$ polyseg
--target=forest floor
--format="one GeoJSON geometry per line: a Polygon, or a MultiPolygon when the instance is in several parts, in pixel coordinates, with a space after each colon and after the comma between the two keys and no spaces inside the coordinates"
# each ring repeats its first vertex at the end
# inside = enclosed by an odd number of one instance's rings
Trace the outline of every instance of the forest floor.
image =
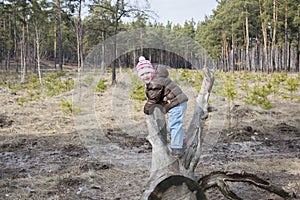
{"type": "MultiPolygon", "coordinates": [[[[118,82],[116,86],[111,86],[103,93],[94,94],[92,99],[84,100],[94,108],[91,112],[97,123],[96,129],[88,124],[80,124],[80,116],[66,114],[62,111],[61,99],[73,99],[73,91],[56,96],[28,102],[18,105],[18,100],[22,95],[21,91],[16,93],[7,88],[0,87],[0,199],[60,199],[96,199],[139,199],[145,188],[150,174],[151,158],[151,146],[147,141],[147,127],[142,109],[143,103],[134,102],[129,96],[130,81],[125,73],[118,75],[118,82]]],[[[204,140],[201,160],[196,170],[197,175],[202,176],[214,171],[244,171],[255,174],[273,184],[281,187],[300,196],[300,103],[292,100],[283,100],[279,98],[273,98],[272,102],[276,107],[269,110],[265,110],[236,101],[230,106],[230,117],[228,117],[228,104],[225,98],[212,93],[210,103],[212,108],[204,128],[204,140]]],[[[230,185],[235,192],[244,199],[254,200],[281,199],[280,197],[245,183],[231,183],[230,185]]],[[[187,93],[190,99],[186,117],[186,125],[190,122],[193,111],[193,107],[197,93],[186,89],[187,93]]],[[[207,192],[208,199],[225,199],[219,191],[212,189],[207,192]]]]}

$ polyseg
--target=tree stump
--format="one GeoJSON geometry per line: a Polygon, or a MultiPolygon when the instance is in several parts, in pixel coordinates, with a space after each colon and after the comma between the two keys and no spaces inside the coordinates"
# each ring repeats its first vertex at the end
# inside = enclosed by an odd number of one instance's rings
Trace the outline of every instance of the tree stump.
{"type": "Polygon", "coordinates": [[[200,187],[194,174],[194,171],[199,161],[201,154],[201,135],[203,128],[205,119],[207,118],[208,101],[214,80],[213,74],[213,70],[206,68],[204,70],[204,78],[202,86],[198,96],[193,118],[186,134],[187,140],[187,145],[183,156],[179,159],[171,156],[167,141],[167,133],[165,115],[162,111],[162,109],[158,104],[154,109],[151,115],[147,116],[147,123],[149,134],[147,138],[152,146],[152,163],[149,181],[146,187],[147,187],[141,199],[175,199],[174,194],[176,194],[176,199],[188,200],[189,199],[206,199],[203,191],[200,187]]]}

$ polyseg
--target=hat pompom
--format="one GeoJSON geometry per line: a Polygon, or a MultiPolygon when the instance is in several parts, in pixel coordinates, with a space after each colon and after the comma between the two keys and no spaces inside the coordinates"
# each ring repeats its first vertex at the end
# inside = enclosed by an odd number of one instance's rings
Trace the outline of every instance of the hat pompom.
{"type": "Polygon", "coordinates": [[[140,56],[139,59],[139,63],[141,61],[145,61],[146,60],[144,56],[140,56]]]}

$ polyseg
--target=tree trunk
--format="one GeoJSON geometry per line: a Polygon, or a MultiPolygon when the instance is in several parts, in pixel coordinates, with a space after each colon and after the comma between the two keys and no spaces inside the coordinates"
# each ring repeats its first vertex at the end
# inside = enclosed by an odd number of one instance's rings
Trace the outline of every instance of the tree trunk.
{"type": "Polygon", "coordinates": [[[83,43],[82,38],[82,31],[81,16],[81,12],[82,0],[79,0],[78,16],[77,19],[76,35],[77,41],[77,61],[78,73],[83,67],[83,60],[82,43],[83,43]]]}
{"type": "MultiPolygon", "coordinates": [[[[104,70],[105,66],[105,61],[106,55],[105,57],[106,53],[105,55],[106,48],[105,47],[105,43],[106,42],[102,42],[101,47],[101,56],[100,54],[101,60],[101,69],[104,70]]],[[[106,32],[104,31],[101,32],[103,40],[104,41],[105,41],[106,37],[106,32]]]]}
{"type": "Polygon", "coordinates": [[[37,43],[37,37],[40,37],[38,36],[37,35],[36,24],[34,27],[35,31],[34,29],[35,33],[35,37],[33,47],[33,54],[32,58],[33,57],[34,73],[36,73],[38,69],[37,70],[38,66],[37,68],[38,62],[37,64],[38,59],[37,56],[38,58],[37,51],[38,51],[37,47],[38,49],[37,45],[38,41],[37,43]]]}
{"type": "MultiPolygon", "coordinates": [[[[5,47],[4,49],[4,45],[2,45],[5,39],[2,37],[0,37],[0,70],[2,70],[2,62],[5,52],[4,54],[5,47]]],[[[3,26],[3,30],[4,34],[6,32],[5,29],[5,19],[1,19],[2,21],[3,26]]],[[[0,9],[4,10],[4,1],[2,1],[2,8],[0,9]]],[[[1,30],[1,26],[0,28],[1,30]]]]}
{"type": "Polygon", "coordinates": [[[263,56],[262,71],[266,71],[269,72],[268,59],[268,53],[267,49],[268,45],[267,34],[267,22],[265,18],[266,13],[265,12],[261,0],[259,0],[259,5],[261,21],[261,24],[263,36],[263,41],[264,45],[263,50],[263,56]]]}
{"type": "Polygon", "coordinates": [[[227,40],[224,37],[223,40],[223,45],[222,49],[223,47],[222,53],[223,63],[224,67],[222,68],[224,68],[223,71],[228,72],[230,70],[229,67],[229,60],[230,60],[229,56],[229,52],[228,48],[229,49],[227,40]]]}
{"type": "Polygon", "coordinates": [[[278,70],[280,72],[282,72],[283,68],[283,58],[282,60],[283,54],[283,48],[281,47],[280,46],[279,51],[278,60],[279,58],[278,65],[279,63],[278,70]]]}
{"type": "Polygon", "coordinates": [[[22,33],[21,48],[21,56],[20,54],[21,58],[21,83],[24,83],[25,79],[26,69],[26,53],[25,48],[26,50],[25,39],[25,24],[23,24],[22,29],[22,33]]]}
{"type": "Polygon", "coordinates": [[[296,43],[296,55],[295,70],[296,72],[300,72],[299,67],[300,50],[299,47],[300,49],[300,41],[299,32],[300,28],[298,26],[298,31],[296,35],[296,40],[297,38],[296,43]]]}
{"type": "Polygon", "coordinates": [[[233,34],[232,32],[231,38],[232,42],[231,40],[232,44],[232,56],[231,60],[232,66],[231,64],[232,68],[232,72],[235,72],[236,68],[237,68],[236,63],[237,62],[236,58],[235,54],[236,56],[236,50],[235,39],[233,34]]]}
{"type": "Polygon", "coordinates": [[[248,71],[252,71],[251,70],[250,60],[249,55],[250,57],[249,52],[249,44],[250,46],[249,37],[249,30],[248,15],[248,10],[246,10],[245,28],[246,28],[246,45],[245,49],[246,51],[246,68],[248,71]]]}
{"type": "Polygon", "coordinates": [[[40,60],[40,40],[39,33],[37,25],[35,28],[36,38],[36,51],[37,65],[38,75],[41,87],[42,91],[43,90],[43,86],[41,73],[40,60]]]}
{"type": "MultiPolygon", "coordinates": [[[[3,53],[6,52],[5,59],[5,70],[7,71],[9,70],[10,62],[10,58],[11,44],[7,44],[9,45],[5,45],[3,53]]],[[[11,21],[9,16],[8,23],[8,37],[6,37],[6,42],[11,40],[11,21]]],[[[3,24],[4,28],[4,32],[6,33],[7,32],[6,30],[6,26],[5,19],[3,24]]],[[[1,61],[2,63],[2,58],[1,61]]]]}
{"type": "Polygon", "coordinates": [[[284,34],[284,55],[283,60],[284,58],[284,65],[283,63],[285,71],[287,71],[287,62],[288,54],[287,56],[288,52],[288,0],[285,0],[285,21],[284,25],[285,23],[284,34]]]}
{"type": "Polygon", "coordinates": [[[118,30],[119,16],[118,17],[119,5],[119,0],[117,0],[115,7],[114,20],[114,46],[113,57],[114,61],[112,67],[112,85],[116,84],[116,74],[117,60],[116,55],[117,57],[117,46],[116,42],[117,43],[116,39],[118,30]]]}
{"type": "Polygon", "coordinates": [[[61,21],[61,4],[60,0],[56,0],[56,8],[57,14],[56,12],[57,18],[57,35],[58,43],[57,41],[58,45],[58,58],[59,68],[61,72],[63,69],[63,62],[62,45],[62,38],[61,21]]]}
{"type": "MultiPolygon", "coordinates": [[[[4,53],[4,47],[0,45],[0,70],[3,70],[2,62],[4,53]]],[[[0,40],[0,44],[4,42],[3,41],[1,37],[0,40]]]]}
{"type": "MultiPolygon", "coordinates": [[[[11,34],[11,21],[10,16],[9,14],[8,23],[8,30],[6,30],[6,22],[4,19],[3,25],[4,33],[5,33],[9,34],[3,38],[5,38],[5,41],[1,44],[6,43],[6,45],[3,45],[3,55],[5,55],[5,70],[8,71],[9,69],[10,63],[10,59],[11,47],[10,40],[12,39],[11,34]]],[[[2,64],[2,58],[0,58],[1,59],[0,61],[2,64]]]]}
{"type": "Polygon", "coordinates": [[[255,65],[254,63],[255,67],[255,72],[257,72],[259,68],[259,61],[261,58],[260,51],[260,47],[258,39],[258,36],[256,36],[255,44],[254,57],[255,65]]]}
{"type": "Polygon", "coordinates": [[[54,67],[56,70],[57,66],[57,25],[55,25],[54,28],[54,67]]]}
{"type": "Polygon", "coordinates": [[[17,37],[18,39],[17,35],[17,31],[16,22],[15,20],[14,27],[14,54],[16,61],[16,73],[20,72],[19,71],[19,65],[18,50],[18,42],[17,37]]]}
{"type": "Polygon", "coordinates": [[[172,195],[176,194],[176,198],[183,199],[205,199],[205,196],[201,188],[197,187],[196,177],[194,173],[196,167],[200,159],[202,144],[202,131],[204,126],[204,122],[208,115],[208,101],[214,81],[214,75],[213,77],[214,70],[206,68],[204,70],[204,78],[202,86],[198,96],[193,118],[186,135],[187,139],[186,148],[184,154],[181,158],[176,158],[171,156],[167,143],[167,133],[165,117],[161,107],[157,106],[152,114],[147,116],[147,122],[149,134],[147,138],[152,146],[152,162],[150,176],[147,186],[147,188],[144,193],[142,199],[156,199],[159,197],[167,197],[172,199],[172,195]],[[173,191],[180,191],[180,193],[173,191]]]}
{"type": "Polygon", "coordinates": [[[271,61],[272,71],[273,73],[276,69],[275,61],[276,61],[275,57],[276,45],[276,40],[277,24],[277,1],[275,0],[273,0],[273,32],[272,39],[271,56],[271,61]]]}
{"type": "Polygon", "coordinates": [[[288,48],[286,49],[288,49],[287,53],[288,51],[287,60],[287,72],[290,72],[291,70],[291,44],[292,43],[288,42],[288,48]]]}

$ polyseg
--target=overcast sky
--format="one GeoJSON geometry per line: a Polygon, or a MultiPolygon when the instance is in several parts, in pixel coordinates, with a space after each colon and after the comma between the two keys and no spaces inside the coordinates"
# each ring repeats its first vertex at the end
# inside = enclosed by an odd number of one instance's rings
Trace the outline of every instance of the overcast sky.
{"type": "Polygon", "coordinates": [[[159,16],[158,20],[156,21],[161,22],[165,25],[166,25],[167,21],[171,21],[174,26],[178,23],[182,26],[186,20],[190,20],[193,18],[195,22],[202,21],[204,20],[205,16],[208,16],[212,14],[212,9],[216,9],[217,5],[216,0],[149,0],[151,8],[151,10],[154,10],[159,16]]]}

